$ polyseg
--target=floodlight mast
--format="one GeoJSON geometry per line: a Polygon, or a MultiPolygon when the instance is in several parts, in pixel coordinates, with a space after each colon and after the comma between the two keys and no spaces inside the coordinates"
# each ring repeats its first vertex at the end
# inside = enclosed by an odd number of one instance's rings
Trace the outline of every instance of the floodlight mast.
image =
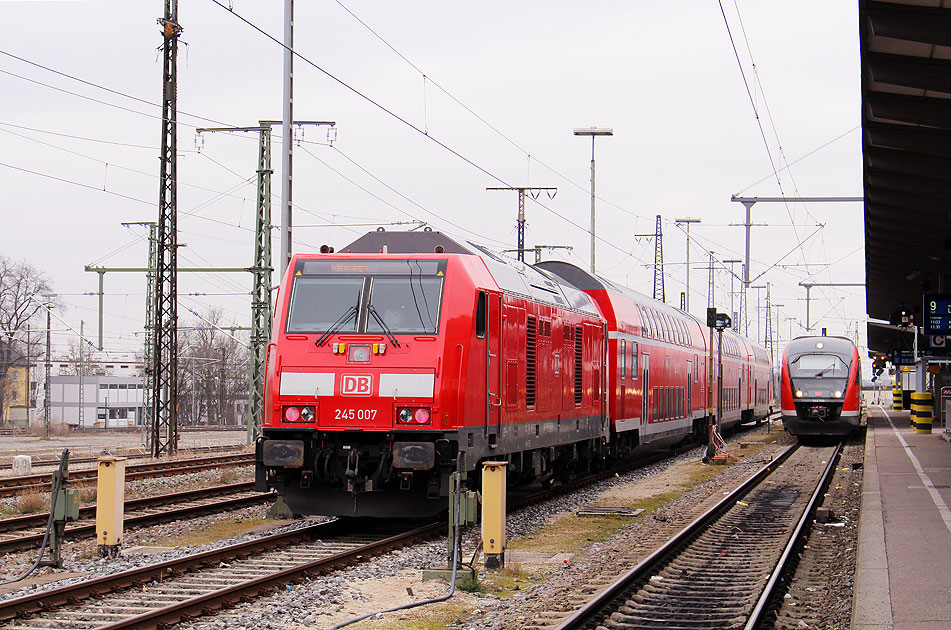
{"type": "Polygon", "coordinates": [[[613,128],[599,128],[593,126],[589,128],[578,128],[574,129],[574,135],[579,136],[590,136],[592,149],[591,156],[591,176],[590,189],[591,201],[590,224],[590,273],[595,274],[595,244],[596,240],[595,217],[595,137],[600,136],[613,136],[613,128]]]}

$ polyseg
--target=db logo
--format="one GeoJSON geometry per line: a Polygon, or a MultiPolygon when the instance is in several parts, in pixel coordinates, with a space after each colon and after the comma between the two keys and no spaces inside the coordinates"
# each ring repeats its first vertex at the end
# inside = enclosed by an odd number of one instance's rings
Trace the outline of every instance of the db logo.
{"type": "Polygon", "coordinates": [[[341,392],[342,395],[360,396],[370,396],[372,387],[372,376],[368,375],[342,375],[341,392]]]}

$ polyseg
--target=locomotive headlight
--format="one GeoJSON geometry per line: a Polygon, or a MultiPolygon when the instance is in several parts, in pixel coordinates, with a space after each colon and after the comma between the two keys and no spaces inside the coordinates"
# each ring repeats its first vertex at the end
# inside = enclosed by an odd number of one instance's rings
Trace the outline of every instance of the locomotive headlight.
{"type": "Polygon", "coordinates": [[[303,421],[308,422],[312,422],[315,416],[315,410],[311,407],[303,407],[300,413],[300,417],[303,421]]]}
{"type": "Polygon", "coordinates": [[[843,393],[839,390],[836,390],[833,395],[836,398],[841,398],[842,394],[843,393]]]}
{"type": "Polygon", "coordinates": [[[285,420],[289,422],[296,422],[301,416],[300,410],[296,407],[293,406],[285,408],[284,414],[285,420]]]}
{"type": "Polygon", "coordinates": [[[419,408],[415,410],[414,418],[417,424],[427,424],[430,422],[431,418],[430,410],[427,408],[419,408]]]}
{"type": "Polygon", "coordinates": [[[802,390],[797,390],[796,393],[796,397],[800,398],[804,395],[803,394],[802,390]]]}
{"type": "Polygon", "coordinates": [[[398,421],[401,423],[407,424],[412,422],[414,414],[412,409],[407,407],[399,408],[398,415],[398,421]]]}

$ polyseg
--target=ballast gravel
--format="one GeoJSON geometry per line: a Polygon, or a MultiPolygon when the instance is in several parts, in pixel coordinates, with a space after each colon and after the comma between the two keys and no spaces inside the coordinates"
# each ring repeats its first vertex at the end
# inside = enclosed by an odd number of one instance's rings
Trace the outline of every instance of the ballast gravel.
{"type": "MultiPolygon", "coordinates": [[[[683,496],[640,522],[632,524],[611,540],[579,550],[571,561],[550,571],[541,583],[529,585],[509,598],[488,593],[465,593],[457,590],[452,602],[461,608],[450,627],[471,630],[518,628],[529,624],[533,614],[561,607],[570,595],[585,588],[594,575],[617,574],[630,567],[612,560],[629,550],[633,542],[661,523],[689,519],[712,495],[721,496],[725,488],[734,488],[789,444],[769,445],[750,459],[725,468],[716,479],[685,491],[683,496]]],[[[180,627],[184,630],[290,630],[326,628],[357,615],[356,611],[382,610],[391,607],[389,597],[379,596],[372,601],[365,593],[378,591],[376,584],[410,570],[445,564],[446,539],[393,552],[349,569],[297,585],[289,584],[271,595],[180,627]]],[[[620,475],[613,479],[522,509],[507,518],[506,533],[510,540],[525,536],[541,528],[555,516],[595,501],[607,489],[637,483],[654,476],[665,474],[678,464],[701,459],[705,449],[697,448],[658,463],[620,475]]],[[[478,531],[470,529],[464,533],[463,560],[468,561],[476,547],[478,531]]],[[[381,617],[384,627],[399,628],[404,614],[397,612],[381,617]]],[[[413,590],[419,586],[418,570],[404,583],[413,590]]],[[[425,599],[414,592],[414,596],[402,598],[405,602],[425,599]]],[[[443,594],[448,589],[443,585],[437,594],[443,594]]],[[[404,590],[390,585],[390,590],[404,590]]]]}

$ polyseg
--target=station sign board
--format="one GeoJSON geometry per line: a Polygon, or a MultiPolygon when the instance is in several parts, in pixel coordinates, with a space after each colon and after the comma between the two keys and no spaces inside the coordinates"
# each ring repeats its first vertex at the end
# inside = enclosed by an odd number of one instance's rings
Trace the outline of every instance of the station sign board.
{"type": "Polygon", "coordinates": [[[951,294],[923,294],[923,309],[924,317],[923,326],[924,330],[922,332],[926,335],[947,335],[951,334],[951,294]]]}
{"type": "Polygon", "coordinates": [[[907,366],[916,364],[915,354],[913,350],[892,350],[891,362],[894,366],[907,366]]]}

